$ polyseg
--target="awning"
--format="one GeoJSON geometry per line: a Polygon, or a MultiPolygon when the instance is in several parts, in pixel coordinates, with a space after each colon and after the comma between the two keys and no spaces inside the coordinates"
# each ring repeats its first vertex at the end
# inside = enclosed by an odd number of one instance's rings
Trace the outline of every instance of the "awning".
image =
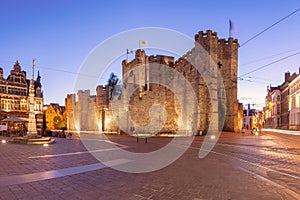
{"type": "Polygon", "coordinates": [[[12,117],[6,118],[1,121],[4,122],[25,122],[27,121],[20,118],[13,116],[12,117]]]}

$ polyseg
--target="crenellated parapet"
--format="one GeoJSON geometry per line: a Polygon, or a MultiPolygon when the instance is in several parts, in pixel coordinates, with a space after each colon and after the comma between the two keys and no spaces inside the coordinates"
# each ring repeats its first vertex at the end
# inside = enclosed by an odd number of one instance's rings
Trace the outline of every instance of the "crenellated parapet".
{"type": "Polygon", "coordinates": [[[111,88],[109,86],[99,85],[98,85],[96,89],[96,105],[99,107],[108,106],[109,104],[110,97],[111,93],[111,88]]]}
{"type": "Polygon", "coordinates": [[[147,58],[148,58],[144,50],[138,49],[135,52],[135,57],[132,61],[128,62],[126,61],[128,60],[123,60],[122,65],[122,72],[123,74],[126,73],[135,67],[138,66],[142,65],[147,64],[147,58]]]}
{"type": "MultiPolygon", "coordinates": [[[[195,35],[195,46],[175,61],[173,56],[159,55],[147,55],[145,51],[141,49],[136,49],[133,60],[122,60],[122,95],[119,101],[122,101],[130,95],[129,100],[128,112],[135,123],[145,126],[150,123],[149,111],[152,106],[159,104],[164,106],[167,117],[162,132],[175,132],[180,128],[179,124],[184,124],[185,131],[189,131],[194,126],[192,121],[198,121],[197,131],[206,131],[211,121],[213,121],[214,131],[221,127],[218,123],[219,117],[225,117],[220,115],[219,109],[226,110],[225,119],[223,130],[230,131],[235,131],[238,123],[237,83],[238,65],[238,51],[239,45],[238,40],[231,37],[227,39],[219,38],[217,33],[210,30],[205,32],[201,31],[195,35]],[[183,110],[189,109],[188,100],[192,98],[187,92],[184,84],[176,79],[181,73],[190,85],[197,98],[199,110],[195,111],[194,115],[188,116],[179,120],[183,110]],[[181,93],[182,107],[180,107],[179,101],[172,91],[162,84],[166,80],[177,88],[182,85],[183,89],[181,93]],[[160,64],[167,65],[178,72],[175,77],[169,77],[164,67],[159,68],[158,71],[153,70],[160,64]],[[225,91],[219,92],[218,88],[220,81],[223,81],[225,91]],[[130,90],[130,88],[134,88],[134,93],[126,94],[126,90],[130,90]],[[220,100],[227,98],[226,102],[220,100]],[[201,67],[206,67],[200,72],[201,67]],[[219,73],[221,77],[215,74],[219,73]]],[[[91,97],[89,91],[78,91],[78,102],[76,102],[75,96],[69,95],[67,97],[69,105],[74,105],[79,113],[74,119],[79,119],[82,121],[79,126],[83,130],[92,128],[92,124],[88,125],[93,119],[83,109],[92,110],[92,105],[95,105],[95,122],[101,131],[114,131],[118,129],[112,115],[111,92],[111,87],[100,85],[96,87],[96,96],[91,97]],[[84,108],[88,103],[91,106],[84,108]]],[[[123,120],[127,123],[127,131],[131,125],[127,118],[123,120]]]]}
{"type": "Polygon", "coordinates": [[[199,42],[197,43],[201,44],[205,41],[216,41],[221,44],[232,45],[237,45],[238,47],[238,40],[231,37],[228,38],[228,40],[223,39],[219,39],[217,33],[218,32],[213,32],[210,30],[205,31],[207,32],[200,31],[196,34],[195,35],[195,42],[199,42]]]}

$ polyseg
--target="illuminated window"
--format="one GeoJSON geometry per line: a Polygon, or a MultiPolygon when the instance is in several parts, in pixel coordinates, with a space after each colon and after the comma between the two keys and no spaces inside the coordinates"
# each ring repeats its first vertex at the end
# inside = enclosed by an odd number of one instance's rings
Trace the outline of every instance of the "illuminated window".
{"type": "Polygon", "coordinates": [[[295,108],[299,108],[299,95],[296,95],[295,98],[295,108]]]}
{"type": "Polygon", "coordinates": [[[6,109],[6,100],[5,99],[1,99],[1,109],[6,109]]]}
{"type": "Polygon", "coordinates": [[[42,109],[42,102],[40,101],[36,101],[35,106],[35,111],[41,111],[42,109]]]}
{"type": "Polygon", "coordinates": [[[19,100],[15,100],[14,105],[14,109],[16,110],[20,110],[20,101],[19,100]]]}
{"type": "Polygon", "coordinates": [[[21,108],[21,110],[27,110],[27,101],[24,99],[22,99],[20,104],[21,108]]]}

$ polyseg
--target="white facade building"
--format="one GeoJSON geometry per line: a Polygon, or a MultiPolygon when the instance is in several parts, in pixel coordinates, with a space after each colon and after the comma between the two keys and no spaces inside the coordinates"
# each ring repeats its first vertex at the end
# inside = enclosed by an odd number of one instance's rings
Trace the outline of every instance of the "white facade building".
{"type": "Polygon", "coordinates": [[[271,85],[269,89],[268,87],[268,93],[266,99],[266,104],[264,112],[265,126],[267,128],[279,128],[281,123],[281,94],[279,86],[275,87],[271,87],[271,85]]]}
{"type": "Polygon", "coordinates": [[[289,113],[290,111],[289,120],[289,129],[296,130],[300,130],[300,76],[298,75],[294,80],[289,83],[289,113]]]}

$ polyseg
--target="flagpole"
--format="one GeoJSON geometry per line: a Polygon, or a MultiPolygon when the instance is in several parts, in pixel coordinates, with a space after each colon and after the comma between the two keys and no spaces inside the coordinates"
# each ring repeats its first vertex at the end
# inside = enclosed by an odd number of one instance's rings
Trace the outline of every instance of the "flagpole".
{"type": "Polygon", "coordinates": [[[36,63],[35,59],[33,59],[32,64],[32,79],[34,79],[34,73],[35,61],[36,63]]]}
{"type": "Polygon", "coordinates": [[[231,37],[231,20],[229,18],[229,37],[231,37]]]}

